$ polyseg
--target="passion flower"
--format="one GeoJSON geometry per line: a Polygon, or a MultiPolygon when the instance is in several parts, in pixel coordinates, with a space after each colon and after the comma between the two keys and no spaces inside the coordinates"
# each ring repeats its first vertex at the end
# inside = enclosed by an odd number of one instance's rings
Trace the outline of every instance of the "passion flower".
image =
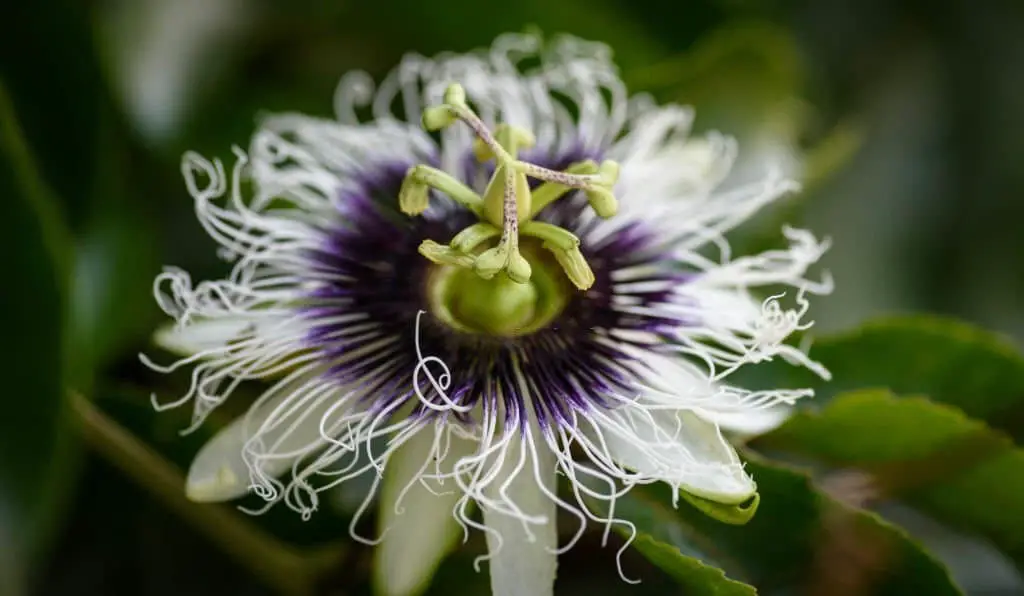
{"type": "Polygon", "coordinates": [[[344,77],[336,97],[336,120],[292,114],[268,116],[229,174],[221,162],[186,153],[181,167],[200,222],[235,265],[226,279],[193,284],[185,271],[169,268],[156,281],[156,299],[177,324],[158,334],[159,343],[186,356],[160,371],[192,366],[192,386],[186,395],[159,408],[192,405],[196,427],[246,379],[273,381],[246,414],[219,432],[196,456],[186,490],[194,501],[228,500],[253,491],[270,505],[282,504],[308,517],[319,507],[322,492],[363,474],[373,479],[360,514],[377,498],[380,534],[360,539],[378,544],[377,580],[386,594],[410,594],[420,590],[462,526],[485,532],[494,594],[535,596],[552,593],[557,553],[573,546],[588,523],[617,524],[614,501],[637,484],[660,482],[706,501],[739,506],[756,496],[756,485],[719,429],[758,432],[782,420],[785,406],[811,391],[735,388],[727,378],[742,365],[779,357],[827,376],[827,371],[785,340],[805,324],[806,295],[830,291],[830,281],[811,282],[805,274],[828,247],[805,231],[785,228],[789,248],[734,258],[723,235],[766,205],[798,187],[768,167],[763,181],[722,189],[737,147],[724,135],[690,136],[691,110],[627,94],[604,46],[567,37],[545,47],[536,36],[506,36],[484,53],[406,58],[374,91],[365,74],[344,77]],[[579,532],[559,545],[554,520],[559,511],[578,519],[579,532]],[[752,292],[791,287],[795,306],[786,310],[781,293],[759,300],[752,292]]]}

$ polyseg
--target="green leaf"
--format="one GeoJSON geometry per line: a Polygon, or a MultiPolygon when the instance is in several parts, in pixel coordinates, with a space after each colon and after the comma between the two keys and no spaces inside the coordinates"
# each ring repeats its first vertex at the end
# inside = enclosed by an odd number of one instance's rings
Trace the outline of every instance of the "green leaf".
{"type": "MultiPolygon", "coordinates": [[[[748,455],[747,468],[757,482],[761,499],[759,511],[748,524],[741,526],[723,524],[708,517],[701,511],[684,503],[676,510],[650,505],[662,502],[651,487],[638,487],[620,501],[623,518],[653,507],[660,519],[655,523],[662,533],[659,538],[691,544],[707,553],[731,575],[743,579],[763,591],[786,588],[824,593],[853,585],[858,588],[854,593],[954,595],[961,593],[942,564],[899,529],[873,514],[841,504],[816,488],[804,473],[748,455]],[[637,498],[647,503],[646,507],[632,504],[637,498]]],[[[640,523],[651,518],[639,515],[640,523]]]]}
{"type": "Polygon", "coordinates": [[[631,544],[652,563],[666,572],[684,589],[687,595],[696,596],[706,595],[723,596],[740,596],[753,595],[758,592],[751,586],[728,578],[723,570],[704,564],[699,560],[682,554],[678,548],[655,539],[649,535],[640,533],[631,544]]]}
{"type": "Polygon", "coordinates": [[[864,469],[874,477],[883,493],[902,497],[935,517],[958,527],[987,537],[1020,565],[1024,567],[1024,450],[1015,447],[1009,439],[978,421],[969,419],[960,410],[920,398],[899,398],[886,391],[874,390],[839,395],[820,413],[800,413],[763,440],[770,445],[817,457],[836,464],[864,469]]]}
{"type": "Polygon", "coordinates": [[[760,502],[760,495],[756,493],[749,501],[739,504],[723,504],[681,491],[680,496],[694,507],[700,510],[709,516],[721,522],[736,525],[742,525],[748,523],[756,513],[760,502]]]}
{"type": "Polygon", "coordinates": [[[821,405],[836,393],[865,388],[887,388],[898,394],[926,395],[932,400],[957,407],[971,417],[986,421],[994,428],[1007,431],[1018,440],[1024,440],[1024,358],[1010,342],[995,334],[953,320],[927,316],[912,316],[873,321],[851,332],[816,340],[810,351],[811,357],[823,363],[832,372],[833,380],[827,383],[804,371],[777,361],[753,367],[746,386],[811,387],[817,391],[812,405],[821,405]]]}
{"type": "MultiPolygon", "coordinates": [[[[50,196],[48,209],[59,215],[75,237],[76,247],[65,255],[66,276],[71,282],[66,294],[69,312],[65,343],[70,356],[63,378],[68,385],[87,392],[95,369],[108,365],[120,355],[118,351],[135,339],[157,309],[153,300],[144,300],[160,267],[157,255],[158,239],[153,225],[162,219],[151,212],[155,199],[168,193],[164,177],[154,176],[152,160],[122,115],[106,82],[93,38],[91,6],[70,0],[58,0],[48,3],[19,3],[7,20],[20,23],[4,41],[18,49],[0,56],[0,68],[24,141],[50,196]]],[[[172,173],[178,169],[161,165],[172,173]]]]}
{"type": "MultiPolygon", "coordinates": [[[[4,199],[4,211],[0,223],[0,252],[5,255],[5,274],[12,283],[0,295],[0,326],[7,349],[0,363],[0,377],[5,382],[1,400],[4,414],[0,423],[0,550],[12,553],[0,559],[0,566],[24,568],[44,549],[62,503],[63,485],[71,476],[67,469],[70,439],[67,429],[63,396],[64,346],[63,330],[66,277],[67,234],[20,129],[5,87],[0,83],[0,194],[4,199]]],[[[0,574],[24,574],[18,569],[0,569],[0,574]]]]}
{"type": "MultiPolygon", "coordinates": [[[[753,587],[730,578],[720,568],[718,559],[707,554],[713,546],[699,543],[699,538],[693,535],[691,529],[680,523],[678,512],[667,505],[636,490],[616,502],[616,517],[630,521],[636,528],[636,535],[631,545],[650,562],[664,571],[690,594],[710,594],[733,595],[755,594],[753,587]]],[[[629,527],[619,525],[615,528],[624,538],[629,539],[633,533],[629,527]]]]}

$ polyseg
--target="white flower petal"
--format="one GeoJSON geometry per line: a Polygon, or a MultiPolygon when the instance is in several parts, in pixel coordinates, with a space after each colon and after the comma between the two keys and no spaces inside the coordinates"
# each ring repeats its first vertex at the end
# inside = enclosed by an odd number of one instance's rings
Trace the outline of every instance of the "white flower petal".
{"type": "Polygon", "coordinates": [[[557,549],[556,504],[549,494],[555,489],[555,458],[545,444],[534,444],[530,432],[537,432],[531,428],[524,439],[516,438],[510,444],[498,479],[485,490],[490,498],[516,504],[524,516],[541,516],[546,519],[545,523],[530,523],[517,516],[483,507],[483,515],[490,558],[490,576],[493,596],[543,596],[552,594],[557,564],[557,549]],[[520,458],[520,446],[526,446],[525,461],[520,458]],[[543,481],[545,489],[538,483],[543,481]]]}
{"type": "MultiPolygon", "coordinates": [[[[387,460],[380,498],[379,522],[383,535],[375,554],[375,588],[378,593],[388,596],[409,596],[421,593],[428,586],[433,573],[456,541],[460,528],[452,511],[463,494],[452,478],[442,484],[430,479],[420,481],[422,475],[434,473],[435,433],[432,425],[420,431],[405,443],[387,460]]],[[[442,470],[448,470],[454,461],[473,452],[476,443],[450,435],[451,442],[445,455],[437,465],[442,470]]]]}
{"type": "Polygon", "coordinates": [[[193,460],[187,475],[186,492],[189,499],[198,502],[219,502],[241,497],[250,490],[252,468],[257,465],[261,476],[275,478],[287,472],[298,459],[322,447],[324,442],[320,434],[321,417],[336,403],[331,394],[337,394],[337,390],[312,392],[311,389],[323,384],[320,375],[299,372],[284,379],[267,392],[245,415],[231,422],[202,447],[193,460]],[[245,458],[253,455],[248,449],[250,441],[256,434],[260,434],[260,441],[266,453],[257,464],[245,458]]]}
{"type": "Polygon", "coordinates": [[[692,110],[675,106],[652,108],[632,122],[633,132],[620,139],[610,150],[610,157],[621,162],[621,174],[616,188],[624,214],[673,231],[692,231],[704,222],[697,219],[711,212],[709,195],[728,172],[736,154],[736,143],[730,138],[712,133],[704,137],[688,137],[693,117],[692,110]]]}
{"type": "Polygon", "coordinates": [[[741,440],[764,434],[773,430],[786,421],[793,411],[792,406],[779,405],[772,407],[732,412],[728,412],[700,409],[694,410],[698,415],[712,423],[716,424],[731,437],[741,440]]]}
{"type": "MultiPolygon", "coordinates": [[[[717,422],[720,418],[728,431],[732,422],[740,426],[739,430],[761,411],[790,405],[796,400],[811,394],[810,390],[796,389],[772,389],[760,391],[747,390],[711,380],[705,372],[693,364],[681,358],[650,352],[642,355],[643,361],[648,368],[643,378],[638,380],[637,387],[645,401],[656,404],[663,409],[684,409],[698,413],[707,419],[717,422]]],[[[771,420],[784,415],[780,411],[765,415],[763,424],[767,425],[771,420]]]]}
{"type": "Polygon", "coordinates": [[[666,402],[677,406],[691,408],[695,406],[713,407],[714,403],[712,399],[716,392],[715,384],[695,365],[683,359],[666,355],[651,351],[642,351],[632,348],[626,348],[639,359],[648,368],[639,383],[643,389],[650,389],[644,393],[657,393],[658,397],[648,396],[657,401],[670,400],[674,398],[679,401],[666,402]]]}
{"type": "Polygon", "coordinates": [[[695,495],[726,504],[742,503],[755,493],[757,487],[744,470],[733,447],[724,439],[716,425],[689,411],[643,411],[638,405],[633,412],[629,405],[620,409],[625,410],[611,423],[605,422],[600,430],[609,452],[618,463],[650,478],[659,479],[695,495]]]}
{"type": "Polygon", "coordinates": [[[704,327],[716,332],[729,332],[748,329],[761,315],[761,304],[747,293],[731,288],[710,287],[695,285],[691,288],[686,283],[677,289],[679,294],[695,302],[696,316],[700,317],[701,326],[694,331],[699,333],[704,327]]]}
{"type": "Polygon", "coordinates": [[[170,324],[159,329],[154,336],[155,343],[161,347],[173,353],[184,356],[188,356],[224,347],[230,342],[239,338],[249,330],[253,324],[253,318],[240,315],[235,316],[225,316],[215,319],[191,322],[187,325],[170,324]]]}
{"type": "Polygon", "coordinates": [[[249,489],[248,472],[241,456],[245,438],[240,431],[240,420],[236,420],[204,445],[193,460],[188,473],[185,492],[189,499],[196,502],[216,502],[234,499],[243,496],[249,489]]]}

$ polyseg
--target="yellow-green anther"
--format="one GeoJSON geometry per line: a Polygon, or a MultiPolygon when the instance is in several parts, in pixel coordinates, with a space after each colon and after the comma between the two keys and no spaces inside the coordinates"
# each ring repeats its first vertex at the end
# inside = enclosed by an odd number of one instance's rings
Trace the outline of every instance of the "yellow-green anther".
{"type": "Polygon", "coordinates": [[[454,250],[450,246],[443,245],[428,239],[423,241],[418,248],[420,254],[432,262],[441,265],[448,265],[463,268],[473,268],[474,264],[474,257],[470,255],[454,250]]]}
{"type": "Polygon", "coordinates": [[[427,185],[419,181],[415,175],[415,170],[421,166],[415,166],[408,171],[399,191],[399,208],[404,214],[414,216],[422,213],[428,208],[428,201],[429,189],[427,185]]]}
{"type": "Polygon", "coordinates": [[[537,238],[544,241],[546,247],[550,245],[560,250],[567,251],[579,248],[580,243],[579,239],[572,233],[560,227],[546,222],[531,221],[522,225],[520,229],[521,233],[525,235],[537,238]]]}
{"type": "Polygon", "coordinates": [[[618,209],[618,203],[611,189],[618,180],[620,168],[618,163],[610,160],[606,160],[600,164],[597,175],[599,183],[587,191],[588,202],[598,215],[603,218],[609,218],[615,215],[618,209]]]}
{"type": "Polygon", "coordinates": [[[513,159],[517,158],[519,150],[532,148],[536,142],[534,135],[529,131],[525,129],[507,124],[500,124],[496,129],[494,135],[496,140],[501,147],[505,149],[509,156],[513,159]]]}
{"type": "Polygon", "coordinates": [[[456,114],[446,105],[434,106],[424,109],[422,116],[422,123],[425,129],[432,132],[440,130],[454,123],[458,118],[456,114]]]}
{"type": "Polygon", "coordinates": [[[589,203],[599,217],[605,218],[609,218],[617,214],[618,204],[616,199],[611,191],[600,188],[594,188],[586,193],[587,198],[589,203]]]}
{"type": "Polygon", "coordinates": [[[502,271],[509,280],[525,284],[531,280],[532,266],[519,250],[519,233],[537,238],[545,249],[551,251],[573,284],[584,290],[594,284],[594,275],[579,249],[580,240],[568,231],[548,223],[531,221],[533,217],[549,204],[573,189],[584,192],[598,216],[608,218],[616,213],[618,206],[612,190],[618,178],[620,166],[613,161],[596,162],[589,160],[574,164],[565,171],[552,170],[518,159],[518,151],[534,146],[536,139],[530,131],[507,124],[501,124],[492,132],[467,104],[464,88],[452,83],[445,92],[443,105],[425,108],[422,116],[424,127],[435,131],[460,119],[471,128],[475,136],[473,151],[479,161],[496,161],[494,172],[482,196],[443,171],[423,165],[410,169],[399,193],[400,209],[415,216],[427,209],[431,187],[445,193],[475,214],[481,221],[459,232],[447,247],[428,240],[421,245],[420,252],[433,262],[473,270],[482,279],[491,279],[502,271]],[[476,254],[484,244],[501,235],[497,245],[476,254]],[[531,192],[529,177],[545,182],[531,192]]]}
{"type": "Polygon", "coordinates": [[[464,253],[470,253],[478,246],[484,242],[500,235],[502,230],[487,222],[481,222],[471,225],[461,231],[453,237],[449,245],[453,250],[464,253]]]}
{"type": "Polygon", "coordinates": [[[620,165],[616,162],[612,160],[605,160],[599,165],[598,174],[601,179],[602,183],[610,188],[618,181],[620,169],[620,165]]]}
{"type": "Polygon", "coordinates": [[[444,103],[456,106],[466,106],[466,99],[465,92],[462,86],[456,82],[447,87],[443,97],[444,103]]]}
{"type": "Polygon", "coordinates": [[[418,165],[409,169],[399,192],[399,206],[401,211],[409,215],[417,215],[426,210],[428,203],[428,194],[429,188],[434,188],[448,195],[454,200],[468,209],[479,217],[483,207],[483,199],[470,188],[447,173],[439,169],[424,165],[418,165]]]}
{"type": "Polygon", "coordinates": [[[579,249],[563,250],[553,244],[545,243],[544,248],[552,252],[556,260],[565,272],[572,283],[580,290],[587,290],[594,284],[595,277],[591,269],[579,249]]]}
{"type": "Polygon", "coordinates": [[[522,226],[521,231],[524,235],[536,238],[543,241],[543,247],[554,255],[557,261],[573,284],[583,290],[587,289],[595,282],[593,273],[579,249],[580,241],[574,234],[560,227],[545,222],[529,221],[522,226]]]}

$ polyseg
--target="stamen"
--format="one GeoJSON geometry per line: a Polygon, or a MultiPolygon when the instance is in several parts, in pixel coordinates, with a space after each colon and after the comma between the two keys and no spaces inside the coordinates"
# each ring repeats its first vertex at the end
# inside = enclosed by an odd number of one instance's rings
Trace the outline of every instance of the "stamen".
{"type": "MultiPolygon", "coordinates": [[[[532,192],[532,202],[530,216],[531,218],[537,214],[545,207],[563,195],[570,187],[566,185],[555,182],[546,182],[532,192]]],[[[578,174],[587,175],[596,173],[598,170],[598,164],[592,160],[574,163],[565,171],[570,174],[578,174]]]]}
{"type": "Polygon", "coordinates": [[[450,265],[462,268],[473,268],[475,261],[473,257],[448,246],[442,245],[431,240],[424,240],[419,247],[418,252],[432,262],[442,265],[450,265]]]}
{"type": "Polygon", "coordinates": [[[535,237],[544,241],[543,247],[553,253],[556,259],[574,285],[583,290],[589,288],[595,281],[594,275],[579,249],[580,241],[576,236],[560,227],[544,222],[531,221],[523,225],[522,232],[527,235],[535,237]]]}
{"type": "Polygon", "coordinates": [[[481,222],[469,226],[461,231],[451,240],[450,245],[452,249],[464,253],[468,253],[484,242],[500,234],[500,230],[486,222],[481,222]]]}
{"type": "MultiPolygon", "coordinates": [[[[493,133],[466,102],[465,92],[460,84],[452,84],[446,90],[443,104],[425,108],[422,117],[423,127],[434,132],[459,121],[466,123],[477,137],[472,149],[479,161],[496,160],[495,171],[483,195],[479,195],[447,173],[425,165],[415,166],[408,171],[399,194],[400,209],[406,214],[419,215],[427,209],[430,188],[442,191],[482,220],[457,234],[447,248],[429,240],[420,245],[420,253],[435,263],[473,269],[481,278],[490,279],[502,272],[518,283],[528,283],[532,274],[532,266],[519,252],[519,232],[526,233],[531,219],[545,207],[571,189],[582,190],[598,217],[609,218],[617,212],[618,204],[612,190],[618,179],[619,167],[615,161],[605,161],[599,165],[590,160],[574,164],[563,173],[517,159],[519,149],[533,146],[536,140],[531,132],[505,123],[499,124],[493,133]],[[496,246],[474,253],[479,246],[500,233],[500,238],[496,246]],[[527,181],[527,176],[546,182],[533,195],[527,181]]],[[[576,287],[586,291],[594,282],[593,272],[578,249],[579,241],[570,233],[549,223],[533,229],[576,287]]]]}

